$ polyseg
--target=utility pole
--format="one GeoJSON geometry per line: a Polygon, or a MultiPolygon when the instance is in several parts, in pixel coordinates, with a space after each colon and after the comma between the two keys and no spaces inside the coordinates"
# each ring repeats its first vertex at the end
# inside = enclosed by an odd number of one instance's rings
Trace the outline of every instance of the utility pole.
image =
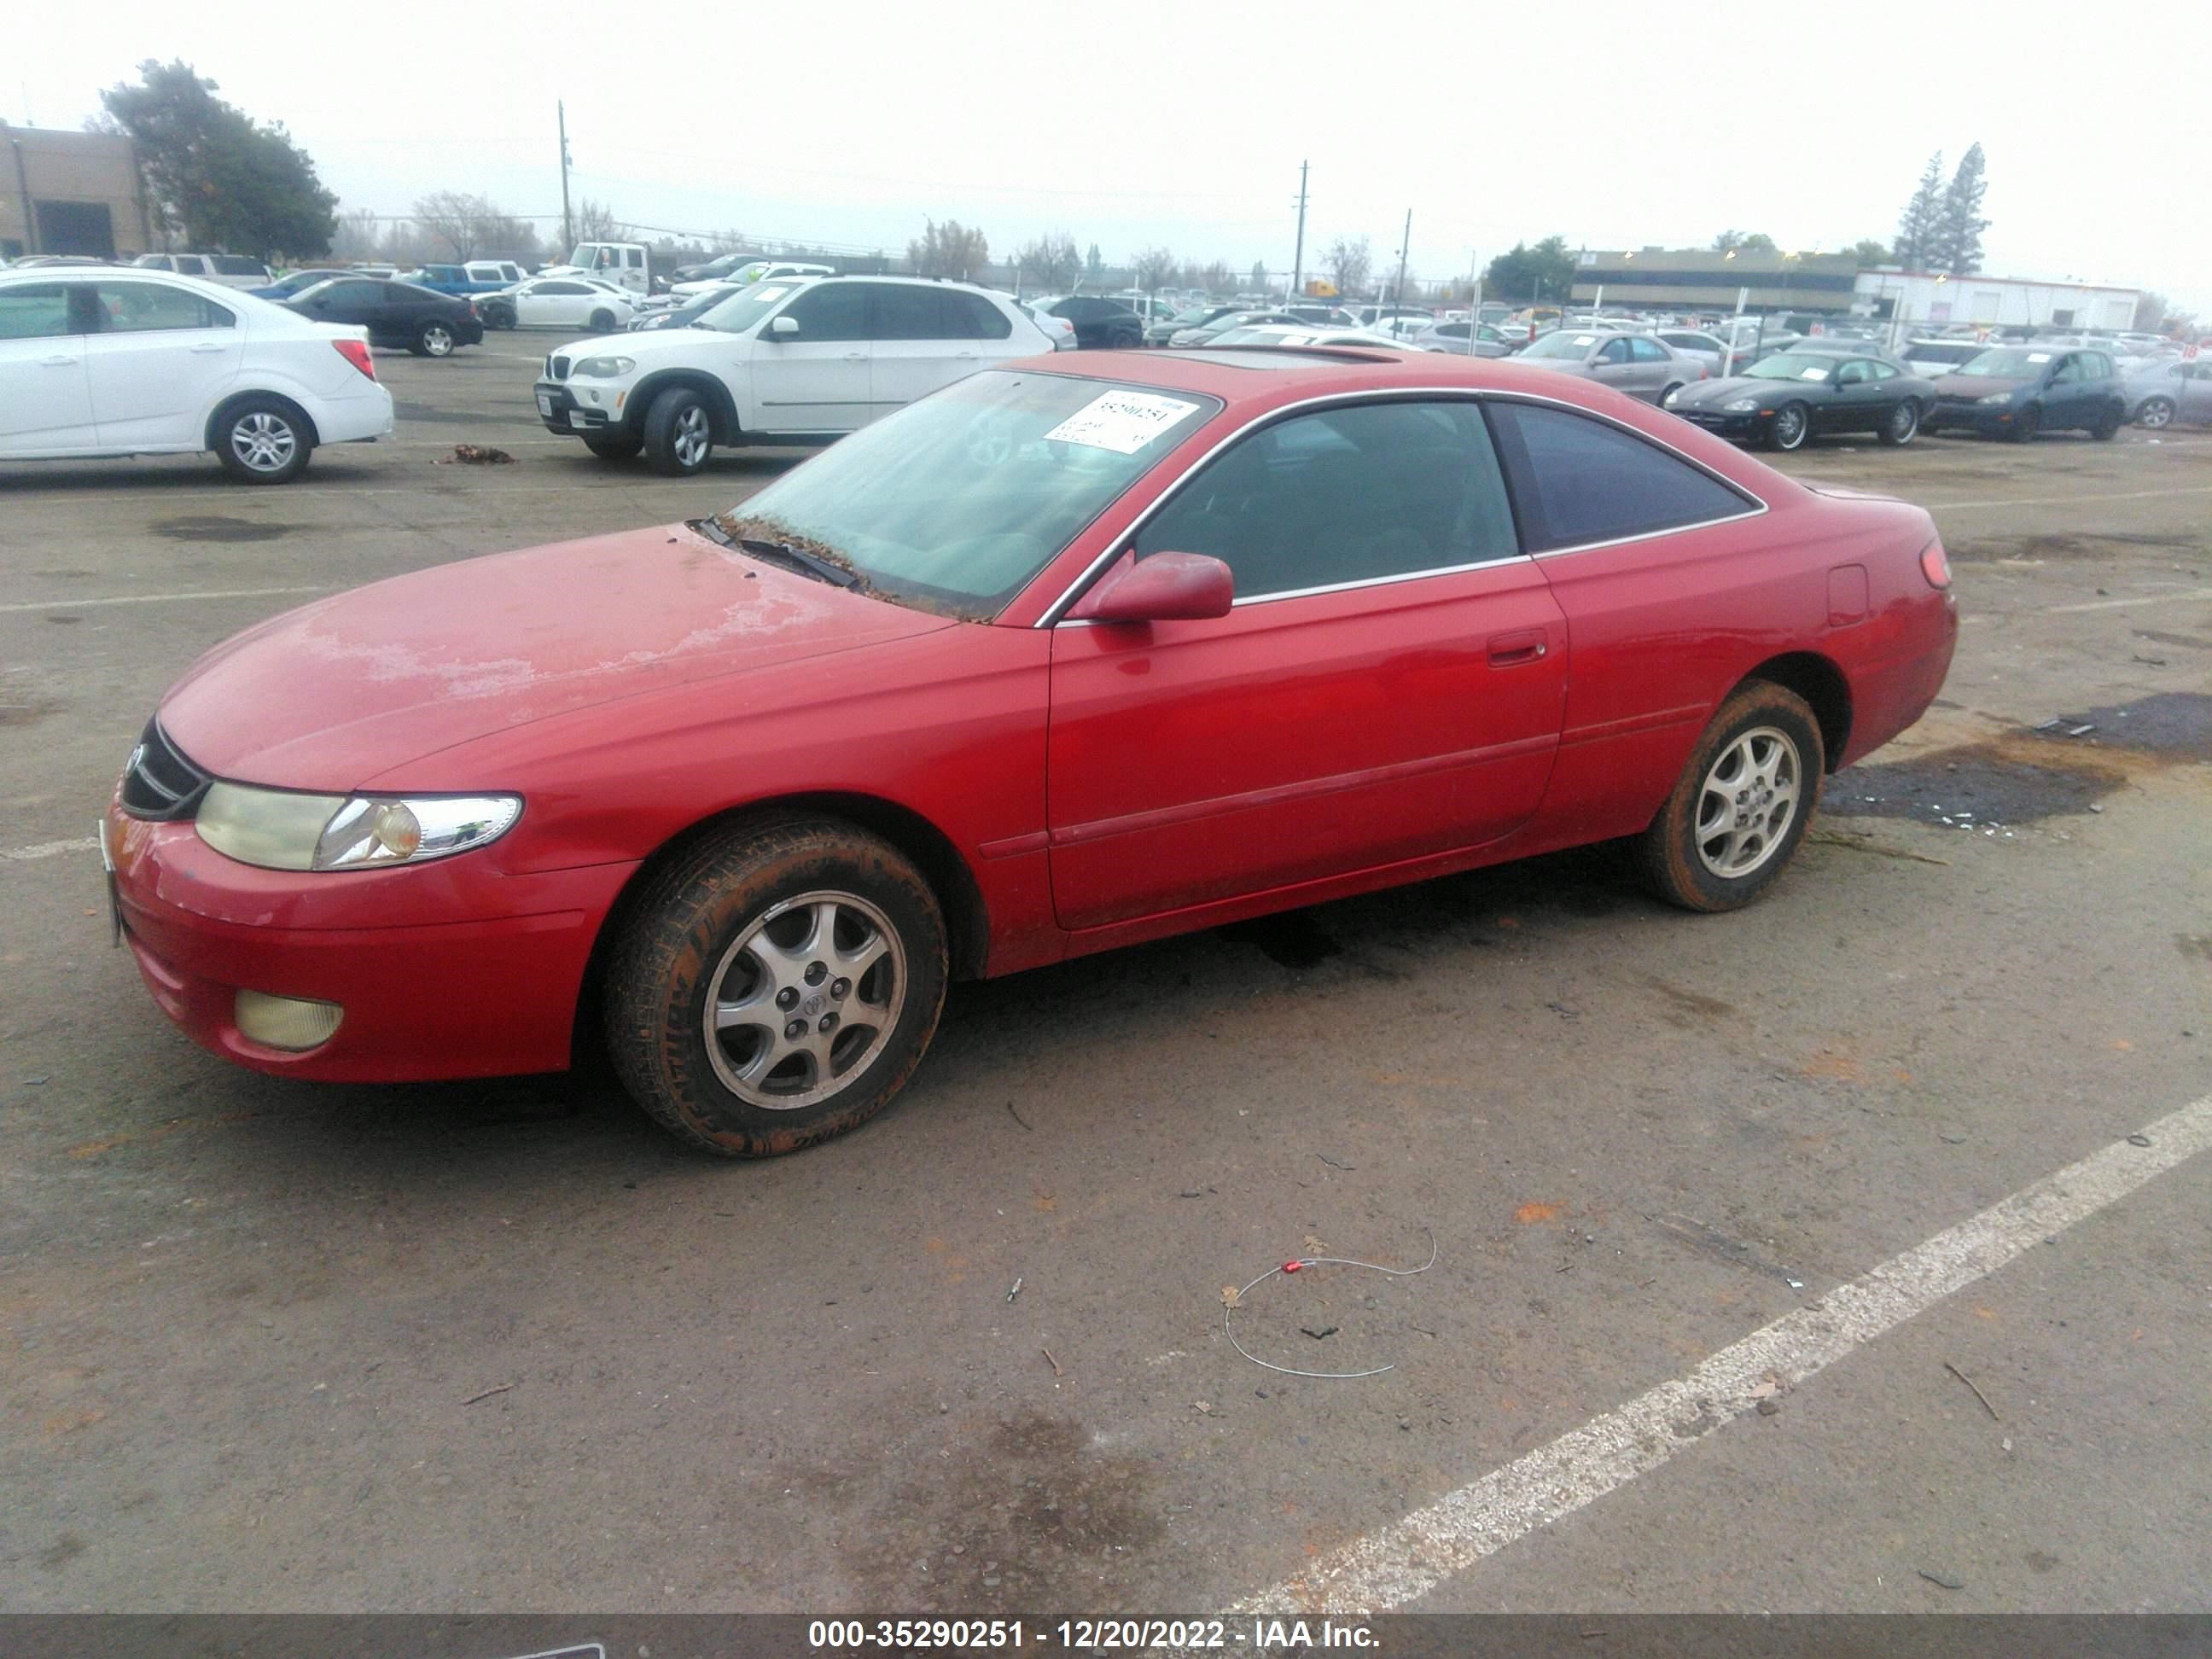
{"type": "Polygon", "coordinates": [[[1286,303],[1297,298],[1303,289],[1303,243],[1308,202],[1307,182],[1309,162],[1302,160],[1300,191],[1296,204],[1297,214],[1293,276],[1291,291],[1286,297],[1286,303]]]}
{"type": "Polygon", "coordinates": [[[562,203],[563,258],[574,246],[569,185],[570,155],[566,134],[564,102],[556,101],[559,136],[562,203]]]}
{"type": "Polygon", "coordinates": [[[1402,305],[1407,258],[1410,245],[1410,229],[1413,213],[1409,207],[1406,220],[1404,239],[1401,245],[1401,267],[1398,277],[1394,304],[1402,305]]]}

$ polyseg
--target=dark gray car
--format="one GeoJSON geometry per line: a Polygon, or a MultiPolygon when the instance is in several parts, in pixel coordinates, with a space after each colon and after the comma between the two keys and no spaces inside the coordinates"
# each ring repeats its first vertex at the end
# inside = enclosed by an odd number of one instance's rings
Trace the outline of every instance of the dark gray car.
{"type": "Polygon", "coordinates": [[[1661,403],[1670,392],[1704,379],[1704,368],[1651,336],[1622,331],[1564,328],[1543,336],[1517,355],[1516,361],[1594,380],[1653,404],[1661,403]]]}

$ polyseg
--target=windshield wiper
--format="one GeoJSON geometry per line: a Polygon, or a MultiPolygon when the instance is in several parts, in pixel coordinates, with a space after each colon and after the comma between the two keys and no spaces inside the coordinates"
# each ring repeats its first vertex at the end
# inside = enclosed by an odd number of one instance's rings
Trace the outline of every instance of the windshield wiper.
{"type": "Polygon", "coordinates": [[[735,545],[751,554],[844,589],[858,586],[860,577],[847,568],[784,541],[729,534],[716,520],[710,518],[695,522],[693,527],[723,546],[735,545]]]}

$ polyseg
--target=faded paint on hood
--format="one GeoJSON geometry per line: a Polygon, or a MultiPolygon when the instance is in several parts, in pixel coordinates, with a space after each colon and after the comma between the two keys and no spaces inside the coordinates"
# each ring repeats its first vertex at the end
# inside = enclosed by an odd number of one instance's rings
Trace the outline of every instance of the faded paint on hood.
{"type": "Polygon", "coordinates": [[[760,562],[677,524],[466,561],[381,581],[298,608],[234,638],[199,660],[164,698],[159,717],[172,739],[200,766],[223,777],[271,786],[340,793],[395,766],[487,734],[641,693],[932,632],[954,624],[760,562]]]}

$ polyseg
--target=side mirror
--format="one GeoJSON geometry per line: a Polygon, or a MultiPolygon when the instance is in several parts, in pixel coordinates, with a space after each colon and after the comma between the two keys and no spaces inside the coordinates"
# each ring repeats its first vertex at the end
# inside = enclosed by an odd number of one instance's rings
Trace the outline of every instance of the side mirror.
{"type": "Polygon", "coordinates": [[[1068,614],[1071,619],[1116,623],[1215,618],[1229,614],[1234,595],[1232,572],[1224,562],[1205,555],[1164,551],[1139,560],[1127,554],[1068,614]]]}
{"type": "Polygon", "coordinates": [[[795,318],[786,314],[775,317],[769,325],[769,332],[773,336],[787,337],[798,335],[800,331],[800,325],[795,318]]]}

